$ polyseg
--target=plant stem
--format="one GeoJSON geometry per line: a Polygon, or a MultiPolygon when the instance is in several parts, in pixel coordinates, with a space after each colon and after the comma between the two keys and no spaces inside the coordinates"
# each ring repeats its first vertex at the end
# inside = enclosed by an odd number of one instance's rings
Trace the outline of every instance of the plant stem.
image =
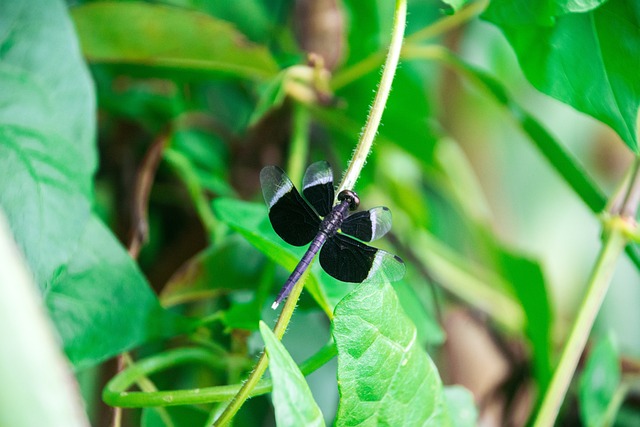
{"type": "Polygon", "coordinates": [[[299,102],[293,102],[292,137],[290,148],[289,159],[287,167],[287,172],[292,182],[299,184],[302,180],[303,172],[307,162],[309,141],[310,112],[306,106],[299,102]]]}
{"type": "Polygon", "coordinates": [[[581,306],[565,347],[548,389],[545,395],[539,412],[533,427],[545,427],[552,426],[556,418],[569,386],[599,310],[606,295],[615,268],[616,262],[629,240],[637,231],[635,216],[640,201],[635,195],[640,192],[640,159],[636,158],[635,162],[632,166],[625,198],[620,209],[616,208],[612,216],[605,218],[604,229],[604,242],[589,282],[586,296],[581,306]]]}
{"type": "MultiPolygon", "coordinates": [[[[133,408],[142,407],[157,407],[188,404],[202,404],[216,402],[224,402],[230,400],[241,388],[240,384],[210,387],[193,390],[176,390],[151,392],[125,391],[141,378],[184,363],[200,363],[214,367],[221,364],[220,355],[214,352],[200,348],[181,348],[172,350],[137,361],[126,368],[111,379],[105,387],[103,394],[103,399],[108,405],[133,408]]],[[[329,342],[299,366],[302,374],[307,375],[313,372],[333,358],[338,353],[334,342],[329,342]]],[[[252,392],[251,396],[267,393],[271,390],[271,380],[262,380],[252,392]]]]}
{"type": "Polygon", "coordinates": [[[188,159],[184,155],[168,147],[163,154],[164,158],[178,174],[181,178],[186,186],[190,196],[194,203],[197,212],[210,240],[215,240],[215,234],[217,227],[217,221],[213,213],[209,202],[206,198],[193,169],[190,164],[188,159]]]}
{"type": "Polygon", "coordinates": [[[385,63],[380,83],[372,106],[369,113],[366,123],[344,177],[338,188],[337,194],[346,189],[350,190],[354,187],[370,151],[390,92],[392,83],[397,67],[401,51],[406,21],[406,0],[397,0],[396,2],[391,42],[385,63]]]}
{"type": "Polygon", "coordinates": [[[609,226],[598,258],[590,279],[586,296],[579,309],[578,314],[548,389],[545,395],[539,412],[533,427],[549,427],[553,425],[565,396],[574,373],[601,305],[606,295],[618,258],[624,249],[626,242],[624,231],[624,223],[618,216],[610,219],[609,226]]]}
{"type": "MultiPolygon", "coordinates": [[[[251,373],[238,392],[214,424],[214,426],[224,426],[228,424],[258,384],[268,365],[268,360],[263,349],[263,351],[254,369],[251,373]]],[[[300,279],[295,285],[286,301],[282,311],[278,319],[274,328],[274,333],[280,341],[288,325],[302,290],[305,281],[311,269],[307,269],[300,279]]]]}

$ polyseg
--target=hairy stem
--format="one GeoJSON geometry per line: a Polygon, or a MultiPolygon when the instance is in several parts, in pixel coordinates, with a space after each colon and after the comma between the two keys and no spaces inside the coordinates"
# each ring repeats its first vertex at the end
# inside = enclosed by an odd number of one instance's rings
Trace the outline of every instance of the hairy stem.
{"type": "Polygon", "coordinates": [[[406,22],[406,0],[397,0],[395,10],[391,42],[385,63],[380,83],[366,122],[362,133],[346,172],[336,194],[338,194],[345,189],[349,190],[353,189],[372,147],[391,88],[392,82],[397,68],[401,50],[406,22]]]}
{"type": "MultiPolygon", "coordinates": [[[[216,426],[224,426],[228,424],[258,384],[268,365],[268,359],[263,351],[254,369],[236,395],[213,425],[216,426]]],[[[307,269],[301,278],[292,290],[274,327],[274,333],[280,341],[288,325],[302,290],[304,282],[309,273],[310,269],[307,269]]]]}

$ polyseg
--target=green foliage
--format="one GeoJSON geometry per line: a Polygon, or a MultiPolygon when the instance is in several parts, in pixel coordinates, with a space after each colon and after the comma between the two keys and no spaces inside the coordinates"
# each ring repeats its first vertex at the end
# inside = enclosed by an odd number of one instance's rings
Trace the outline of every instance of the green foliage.
{"type": "Polygon", "coordinates": [[[0,205],[9,218],[14,237],[23,251],[44,296],[45,303],[63,341],[63,347],[76,369],[92,365],[149,340],[172,335],[186,326],[182,320],[162,310],[141,272],[108,230],[90,211],[93,200],[92,179],[96,162],[96,151],[93,139],[95,128],[95,97],[89,75],[81,59],[70,22],[61,4],[56,2],[50,5],[3,4],[0,13],[6,28],[16,28],[3,42],[3,60],[0,66],[1,77],[11,90],[1,92],[2,104],[11,106],[0,111],[0,205]],[[129,310],[130,304],[136,304],[137,310],[129,310]],[[62,66],[51,67],[54,62],[62,66]]]}
{"type": "Polygon", "coordinates": [[[392,287],[388,284],[365,283],[357,288],[340,302],[336,308],[332,331],[338,350],[338,382],[341,396],[336,425],[341,426],[365,425],[402,426],[427,425],[439,426],[448,420],[440,377],[432,360],[418,345],[416,329],[403,311],[392,287]]]}
{"type": "Polygon", "coordinates": [[[633,0],[603,2],[599,1],[584,2],[562,1],[545,2],[509,1],[492,2],[484,17],[500,27],[514,49],[527,78],[537,89],[609,125],[634,152],[639,153],[638,140],[637,117],[640,104],[640,81],[630,61],[636,64],[640,53],[640,42],[637,36],[638,23],[640,19],[640,4],[633,0]],[[544,4],[548,7],[537,7],[544,4]]]}
{"type": "Polygon", "coordinates": [[[260,321],[260,332],[265,343],[266,350],[269,360],[269,367],[273,384],[273,399],[276,415],[277,426],[325,426],[324,420],[320,411],[312,396],[308,386],[302,374],[288,352],[265,323],[260,321]]]}
{"type": "Polygon", "coordinates": [[[608,408],[615,401],[614,396],[620,385],[621,373],[618,350],[611,334],[596,343],[590,354],[583,372],[580,378],[579,390],[580,416],[585,426],[595,426],[610,425],[611,420],[606,421],[608,408]]]}
{"type": "Polygon", "coordinates": [[[74,9],[73,16],[82,44],[83,52],[89,60],[99,63],[126,64],[152,68],[154,73],[161,71],[200,74],[205,77],[223,73],[246,78],[266,78],[278,71],[275,62],[265,49],[251,44],[229,24],[204,14],[165,6],[124,2],[96,2],[74,9]],[[173,37],[177,32],[181,37],[173,37]]]}
{"type": "MultiPolygon", "coordinates": [[[[138,1],[76,1],[66,12],[62,1],[0,2],[0,208],[33,276],[66,357],[77,372],[132,350],[123,370],[108,382],[103,397],[107,404],[135,408],[122,425],[185,427],[211,425],[231,407],[234,426],[277,425],[374,425],[474,426],[480,417],[473,400],[491,405],[505,397],[521,408],[520,396],[527,395],[534,418],[551,381],[571,315],[576,302],[567,300],[592,266],[598,233],[574,214],[563,184],[584,204],[592,222],[602,212],[609,238],[611,228],[627,226],[618,234],[622,246],[634,230],[634,188],[622,182],[614,194],[605,193],[622,174],[612,148],[602,144],[603,134],[555,110],[558,104],[528,96],[527,82],[517,76],[503,47],[496,44],[486,25],[470,25],[480,13],[502,31],[532,86],[611,127],[635,156],[638,152],[640,8],[633,0],[409,1],[406,28],[393,28],[394,2],[259,0],[228,2],[198,0],[138,1]],[[307,248],[287,245],[272,229],[259,189],[259,171],[265,164],[279,164],[294,178],[313,160],[329,159],[337,182],[347,167],[370,110],[392,33],[406,30],[400,61],[373,148],[355,186],[365,210],[382,204],[393,211],[393,230],[375,245],[403,257],[408,274],[397,283],[344,284],[327,275],[316,261],[311,265],[299,302],[294,297],[277,312],[267,308],[307,248]],[[473,375],[484,375],[484,367],[459,366],[459,352],[480,352],[487,349],[509,373],[487,391],[445,385],[439,376],[473,386],[473,375]],[[460,339],[449,321],[459,309],[470,313],[494,340],[481,346],[472,337],[460,339]],[[286,349],[279,341],[290,323],[302,318],[305,334],[285,334],[286,349]],[[271,377],[258,379],[265,371],[258,331],[266,344],[271,377]],[[556,171],[559,181],[547,180],[537,163],[556,171]],[[560,253],[553,248],[556,236],[571,248],[560,253]],[[272,392],[274,411],[264,394],[272,392]],[[464,86],[450,76],[463,76],[464,86]]],[[[587,426],[610,422],[633,426],[634,409],[623,405],[626,389],[613,342],[605,339],[593,349],[579,383],[580,415],[587,426]]],[[[29,373],[30,353],[21,360],[15,330],[31,331],[29,321],[15,326],[5,319],[0,326],[0,372],[21,372],[29,387],[46,368],[29,373]]],[[[18,313],[10,276],[0,284],[8,316],[18,313]]],[[[15,394],[10,405],[26,417],[34,404],[15,394]]],[[[73,392],[49,396],[60,407],[76,401],[73,392]]],[[[629,243],[627,255],[640,269],[640,249],[629,243]]],[[[94,409],[101,391],[93,389],[84,398],[94,409]]],[[[592,274],[613,269],[609,259],[592,274]]],[[[572,422],[569,410],[556,423],[572,422]]],[[[617,281],[636,284],[637,275],[617,281]]],[[[578,326],[586,336],[592,325],[578,326]]]]}

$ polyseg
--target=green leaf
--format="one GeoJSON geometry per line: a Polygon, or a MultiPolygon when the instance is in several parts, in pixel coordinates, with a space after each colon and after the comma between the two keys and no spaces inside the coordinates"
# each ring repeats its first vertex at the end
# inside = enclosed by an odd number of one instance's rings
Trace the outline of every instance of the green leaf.
{"type": "Polygon", "coordinates": [[[336,422],[337,426],[371,425],[408,426],[440,426],[447,421],[442,384],[435,366],[430,358],[418,345],[416,329],[403,311],[392,287],[387,283],[363,283],[341,301],[336,307],[332,331],[338,350],[338,383],[341,397],[336,422]]]}
{"type": "Polygon", "coordinates": [[[278,67],[266,48],[250,43],[230,24],[205,14],[184,9],[137,2],[95,2],[72,9],[72,15],[78,31],[84,53],[90,62],[132,65],[157,71],[174,72],[186,72],[207,77],[217,76],[221,73],[244,78],[261,79],[276,75],[278,67]]]}
{"type": "MultiPolygon", "coordinates": [[[[634,0],[609,1],[594,9],[598,1],[587,2],[586,13],[570,13],[552,16],[573,9],[577,2],[555,2],[550,4],[565,4],[565,10],[546,11],[541,14],[548,19],[535,19],[541,15],[523,16],[520,8],[524,0],[515,7],[513,2],[505,0],[491,3],[483,16],[501,29],[514,49],[527,79],[539,90],[609,125],[634,152],[639,153],[637,125],[638,108],[640,104],[640,80],[637,76],[637,71],[640,67],[640,38],[637,33],[640,22],[640,3],[634,0]]],[[[548,3],[539,0],[526,7],[536,8],[548,3]]]]}
{"type": "Polygon", "coordinates": [[[452,427],[472,427],[477,426],[478,416],[478,412],[475,406],[473,395],[469,390],[461,386],[448,386],[444,388],[445,400],[452,427]]]}
{"type": "Polygon", "coordinates": [[[164,310],[160,305],[137,266],[113,235],[96,217],[92,216],[83,232],[76,251],[69,262],[57,272],[45,294],[45,303],[64,343],[65,352],[77,369],[90,366],[150,340],[171,336],[190,327],[187,321],[164,310]]]}
{"type": "Polygon", "coordinates": [[[214,295],[240,289],[251,289],[259,279],[264,265],[264,258],[260,257],[258,252],[239,236],[229,236],[212,246],[205,249],[187,261],[169,280],[163,289],[161,297],[164,305],[170,306],[194,299],[202,298],[203,295],[214,295]]]}
{"type": "Polygon", "coordinates": [[[525,313],[526,319],[525,332],[531,343],[533,355],[533,365],[535,376],[538,381],[538,385],[541,391],[545,390],[551,378],[551,327],[552,323],[551,312],[544,275],[539,264],[513,251],[494,241],[492,245],[498,268],[500,272],[511,285],[525,313]]]}
{"type": "Polygon", "coordinates": [[[40,288],[44,289],[55,270],[69,258],[76,246],[84,225],[89,219],[92,194],[92,176],[96,167],[96,154],[93,142],[95,130],[95,101],[90,76],[82,61],[72,27],[62,2],[33,1],[29,2],[0,2],[0,80],[5,89],[0,91],[0,206],[8,217],[14,236],[25,256],[40,288]]]}
{"type": "Polygon", "coordinates": [[[77,368],[86,367],[146,341],[175,332],[174,318],[163,312],[139,270],[108,229],[89,212],[93,196],[92,177],[96,166],[95,129],[95,101],[91,80],[81,58],[72,27],[62,2],[0,2],[0,27],[12,30],[0,35],[0,78],[11,90],[0,91],[0,175],[0,206],[7,214],[14,236],[25,256],[44,295],[46,305],[62,339],[66,353],[77,368]]]}
{"type": "Polygon", "coordinates": [[[602,426],[607,410],[621,381],[621,372],[617,347],[612,336],[608,335],[605,339],[600,340],[593,349],[590,355],[580,379],[579,389],[580,409],[581,420],[588,426],[602,426]]]}
{"type": "Polygon", "coordinates": [[[555,22],[556,16],[572,13],[578,13],[587,12],[596,8],[608,0],[546,0],[542,1],[538,0],[534,1],[528,0],[492,0],[491,5],[492,9],[487,12],[491,14],[493,20],[512,25],[517,23],[520,24],[530,24],[551,25],[555,22]]]}
{"type": "Polygon", "coordinates": [[[266,347],[266,351],[269,359],[269,368],[273,385],[273,403],[275,408],[276,422],[279,427],[294,426],[325,426],[322,413],[314,400],[310,390],[303,376],[298,367],[282,344],[264,322],[260,321],[260,331],[266,347]]]}
{"type": "MultiPolygon", "coordinates": [[[[304,253],[305,248],[295,248],[285,243],[273,230],[269,222],[266,207],[262,204],[249,203],[232,199],[216,199],[213,204],[214,211],[219,219],[244,236],[252,245],[269,258],[289,271],[293,270],[298,263],[304,253]]],[[[334,306],[344,295],[349,289],[348,285],[331,278],[325,273],[320,271],[319,265],[315,262],[304,286],[328,316],[332,315],[334,306]]]]}

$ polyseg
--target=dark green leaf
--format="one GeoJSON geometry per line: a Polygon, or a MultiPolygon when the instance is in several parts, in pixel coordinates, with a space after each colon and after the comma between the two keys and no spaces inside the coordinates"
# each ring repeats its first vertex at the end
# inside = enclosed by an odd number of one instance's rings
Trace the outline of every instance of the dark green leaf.
{"type": "Polygon", "coordinates": [[[447,421],[442,385],[436,368],[429,356],[419,347],[416,329],[403,311],[392,287],[387,283],[364,283],[342,300],[336,307],[332,331],[338,350],[338,381],[341,398],[336,422],[338,426],[370,425],[407,426],[440,426],[447,421]]]}
{"type": "Polygon", "coordinates": [[[0,92],[0,206],[7,215],[14,235],[29,264],[39,286],[44,289],[56,269],[68,260],[76,246],[84,225],[89,219],[92,194],[91,180],[96,166],[96,154],[93,142],[94,130],[95,101],[90,77],[81,59],[73,30],[61,1],[44,2],[1,2],[0,8],[0,77],[3,87],[0,92]]]}
{"type": "Polygon", "coordinates": [[[618,351],[612,336],[608,336],[599,341],[592,351],[580,379],[579,395],[580,399],[580,413],[582,421],[589,427],[603,425],[604,418],[608,407],[620,383],[621,377],[621,371],[619,362],[618,351]]]}
{"type": "Polygon", "coordinates": [[[452,427],[473,427],[478,425],[478,412],[475,406],[473,395],[469,390],[461,386],[446,386],[444,390],[446,406],[450,417],[452,427]]]}
{"type": "Polygon", "coordinates": [[[540,390],[545,390],[551,378],[551,327],[552,323],[551,312],[546,286],[546,282],[539,264],[503,247],[496,247],[497,262],[502,274],[512,285],[516,295],[522,306],[527,319],[525,329],[527,335],[532,345],[534,369],[540,390]]]}
{"type": "Polygon", "coordinates": [[[45,295],[46,304],[61,336],[67,356],[78,369],[92,365],[150,340],[171,336],[189,327],[186,321],[162,309],[137,266],[111,233],[96,217],[92,216],[84,230],[75,252],[68,264],[57,271],[45,295]]]}
{"type": "Polygon", "coordinates": [[[162,291],[162,300],[164,304],[171,306],[195,298],[200,298],[204,295],[213,295],[240,289],[249,289],[254,288],[264,266],[264,258],[260,257],[258,252],[239,236],[231,236],[206,249],[187,261],[170,279],[162,291]]]}
{"type": "Polygon", "coordinates": [[[273,385],[273,403],[275,408],[276,422],[279,427],[314,426],[325,426],[323,417],[300,370],[285,348],[265,323],[260,321],[260,331],[265,344],[269,362],[269,368],[273,385]]]}
{"type": "Polygon", "coordinates": [[[245,78],[264,78],[274,75],[279,68],[266,49],[250,43],[230,24],[202,13],[176,8],[137,2],[96,2],[73,9],[72,13],[81,41],[83,52],[90,61],[100,63],[125,64],[168,70],[186,71],[209,76],[222,73],[245,78]]]}
{"type": "MultiPolygon", "coordinates": [[[[634,152],[638,153],[637,115],[640,104],[640,81],[637,77],[637,71],[640,67],[640,38],[637,31],[640,26],[640,3],[634,0],[609,1],[597,8],[584,13],[570,13],[557,16],[553,15],[566,11],[545,11],[530,16],[519,12],[540,7],[549,3],[544,1],[528,2],[522,1],[516,7],[512,1],[492,2],[483,17],[499,26],[514,49],[527,79],[539,90],[611,126],[634,152]]],[[[565,4],[565,9],[573,10],[574,2],[557,2],[549,4],[565,4]]],[[[593,1],[588,3],[586,9],[591,9],[599,2],[593,1]]]]}

